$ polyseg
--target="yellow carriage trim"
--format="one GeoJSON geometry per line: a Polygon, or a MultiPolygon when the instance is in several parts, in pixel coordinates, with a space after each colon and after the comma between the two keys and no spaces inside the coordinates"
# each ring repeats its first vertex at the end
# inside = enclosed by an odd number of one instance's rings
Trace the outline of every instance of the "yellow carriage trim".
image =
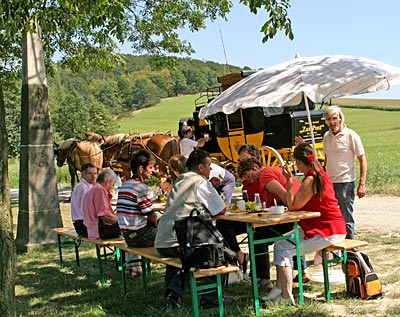
{"type": "Polygon", "coordinates": [[[237,151],[240,146],[244,144],[253,144],[259,146],[261,146],[263,139],[264,132],[263,131],[253,134],[245,134],[243,129],[232,131],[228,131],[228,137],[217,137],[217,141],[220,149],[224,156],[229,160],[233,162],[238,162],[238,155],[237,151]]]}

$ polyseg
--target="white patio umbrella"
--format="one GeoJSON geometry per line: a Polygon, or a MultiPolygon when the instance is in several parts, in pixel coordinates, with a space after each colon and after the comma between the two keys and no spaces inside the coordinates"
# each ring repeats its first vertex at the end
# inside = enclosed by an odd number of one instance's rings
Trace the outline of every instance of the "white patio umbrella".
{"type": "Polygon", "coordinates": [[[383,89],[389,89],[391,85],[400,84],[400,68],[378,61],[361,57],[341,55],[325,55],[310,57],[298,57],[288,61],[259,71],[233,85],[200,110],[199,117],[202,119],[219,112],[230,114],[241,108],[243,109],[255,107],[281,107],[298,105],[304,97],[313,145],[315,149],[315,144],[307,97],[315,103],[319,103],[334,98],[373,92],[383,89]]]}

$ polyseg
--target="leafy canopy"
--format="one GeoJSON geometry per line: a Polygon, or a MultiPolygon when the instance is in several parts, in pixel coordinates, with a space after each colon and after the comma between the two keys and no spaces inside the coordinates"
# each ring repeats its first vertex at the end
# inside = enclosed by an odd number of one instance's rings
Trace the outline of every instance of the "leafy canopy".
{"type": "MultiPolygon", "coordinates": [[[[232,2],[228,0],[162,0],[158,1],[118,0],[111,1],[107,0],[85,1],[71,0],[0,0],[0,33],[1,61],[9,61],[21,58],[19,53],[22,33],[35,30],[35,26],[40,25],[42,37],[48,66],[57,51],[61,56],[61,61],[63,65],[77,71],[89,68],[110,68],[121,61],[118,51],[118,44],[130,42],[134,53],[145,53],[155,56],[170,56],[176,54],[191,54],[193,50],[192,46],[187,41],[180,39],[177,30],[182,29],[188,29],[192,31],[197,31],[205,27],[205,22],[208,18],[212,21],[220,17],[225,19],[232,7],[232,2]]],[[[275,36],[278,30],[283,30],[288,38],[293,39],[290,20],[287,16],[287,11],[290,5],[290,0],[240,0],[241,4],[247,5],[252,13],[258,14],[260,9],[266,11],[268,18],[260,31],[264,33],[263,42],[267,41],[275,36]]]]}

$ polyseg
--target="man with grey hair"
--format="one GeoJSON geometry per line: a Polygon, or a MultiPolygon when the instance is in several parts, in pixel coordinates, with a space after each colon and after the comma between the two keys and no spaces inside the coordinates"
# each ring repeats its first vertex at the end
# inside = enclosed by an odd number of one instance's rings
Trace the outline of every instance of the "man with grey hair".
{"type": "Polygon", "coordinates": [[[328,107],[324,113],[324,117],[329,129],[325,134],[323,139],[326,163],[326,170],[332,181],[342,214],[346,221],[347,233],[346,239],[354,239],[355,233],[355,223],[353,215],[353,207],[355,195],[356,177],[356,158],[358,159],[360,167],[359,178],[357,193],[358,198],[363,198],[365,195],[365,190],[367,171],[367,162],[364,148],[361,140],[358,134],[354,131],[346,127],[344,114],[339,106],[334,105],[328,107]]]}
{"type": "Polygon", "coordinates": [[[110,169],[106,169],[101,172],[97,178],[97,183],[89,190],[84,198],[83,204],[84,214],[84,223],[88,231],[88,237],[91,239],[99,239],[99,230],[98,226],[99,218],[101,217],[104,223],[110,225],[116,223],[118,220],[117,215],[115,214],[111,205],[111,199],[113,195],[112,191],[117,180],[117,175],[110,169]]]}

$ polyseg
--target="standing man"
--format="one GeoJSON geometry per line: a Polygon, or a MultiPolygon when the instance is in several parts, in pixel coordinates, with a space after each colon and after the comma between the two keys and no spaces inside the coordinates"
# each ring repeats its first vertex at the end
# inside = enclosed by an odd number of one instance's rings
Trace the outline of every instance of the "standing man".
{"type": "Polygon", "coordinates": [[[83,201],[85,196],[87,192],[93,185],[96,181],[97,175],[97,167],[91,163],[87,163],[81,166],[81,174],[82,178],[79,184],[73,189],[71,196],[71,213],[72,221],[76,231],[79,236],[88,237],[87,229],[83,222],[84,216],[83,201]]]}
{"type": "MultiPolygon", "coordinates": [[[[190,154],[186,163],[188,172],[179,175],[174,183],[168,198],[165,211],[159,220],[157,233],[155,243],[155,247],[162,256],[173,257],[179,257],[179,244],[173,227],[174,223],[177,218],[188,217],[191,211],[195,208],[201,212],[208,212],[213,216],[220,214],[224,214],[226,209],[224,202],[210,182],[208,181],[211,169],[211,159],[207,151],[200,150],[195,150],[190,154]]],[[[165,280],[167,288],[165,298],[169,307],[181,307],[183,304],[183,285],[182,281],[188,281],[188,275],[181,278],[179,269],[172,266],[167,266],[165,280]]],[[[211,291],[203,295],[199,305],[204,308],[218,307],[217,292],[211,291]]]]}
{"type": "Polygon", "coordinates": [[[324,113],[324,117],[330,130],[325,133],[323,140],[326,159],[326,170],[332,181],[341,212],[346,222],[347,234],[346,239],[354,239],[355,233],[355,223],[353,215],[353,207],[355,195],[356,175],[356,158],[358,159],[360,167],[359,183],[357,189],[357,197],[362,199],[365,195],[365,188],[367,172],[367,162],[363,145],[359,135],[354,131],[346,127],[344,114],[339,106],[329,106],[324,113]]]}
{"type": "Polygon", "coordinates": [[[194,140],[194,136],[192,128],[189,126],[186,125],[182,126],[181,131],[183,137],[180,142],[179,144],[180,148],[180,153],[186,157],[187,158],[193,150],[197,147],[203,147],[208,140],[208,139],[204,138],[200,138],[198,141],[194,140]]]}
{"type": "Polygon", "coordinates": [[[118,220],[120,228],[128,245],[134,247],[149,247],[154,245],[154,241],[156,234],[156,230],[157,216],[153,209],[152,201],[149,188],[143,181],[148,179],[152,176],[155,169],[155,160],[149,151],[142,149],[133,154],[131,162],[132,177],[122,184],[118,192],[117,209],[118,220]]]}

